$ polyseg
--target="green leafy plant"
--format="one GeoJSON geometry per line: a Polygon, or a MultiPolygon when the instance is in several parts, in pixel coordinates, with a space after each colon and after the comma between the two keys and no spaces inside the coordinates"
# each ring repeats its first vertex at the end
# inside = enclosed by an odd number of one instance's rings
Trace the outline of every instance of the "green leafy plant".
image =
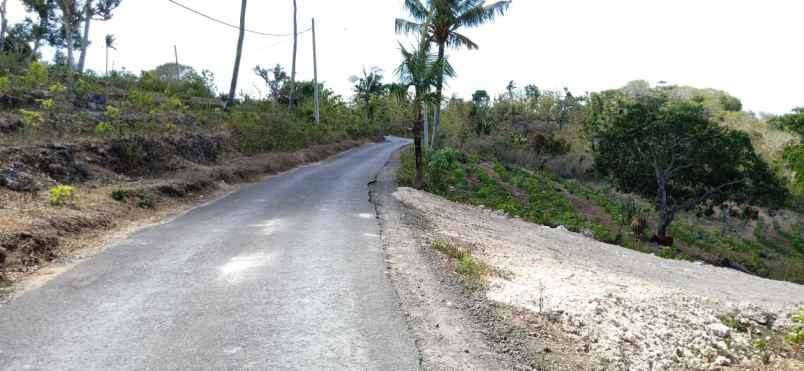
{"type": "Polygon", "coordinates": [[[59,94],[65,91],[66,87],[60,83],[56,82],[56,83],[51,84],[48,90],[52,93],[55,94],[59,94]]]}
{"type": "Polygon", "coordinates": [[[182,101],[178,97],[174,96],[171,96],[164,100],[161,104],[162,108],[168,110],[183,110],[186,108],[182,101]]]}
{"type": "Polygon", "coordinates": [[[786,341],[793,347],[796,352],[801,352],[801,347],[804,342],[804,306],[792,315],[793,326],[790,331],[785,337],[786,341]]]}
{"type": "Polygon", "coordinates": [[[107,122],[101,122],[96,126],[94,131],[96,135],[101,136],[105,136],[109,135],[112,131],[113,129],[111,124],[107,122]]]}
{"type": "Polygon", "coordinates": [[[475,275],[481,273],[483,266],[478,260],[467,253],[460,258],[456,267],[456,272],[467,275],[475,275]]]}
{"type": "Polygon", "coordinates": [[[20,113],[22,114],[22,120],[25,126],[31,128],[37,128],[44,123],[44,118],[40,112],[26,110],[24,109],[20,109],[20,113]]]}
{"type": "Polygon", "coordinates": [[[36,99],[37,103],[41,106],[42,109],[49,111],[53,110],[55,107],[55,101],[52,99],[36,99]]]}
{"type": "Polygon", "coordinates": [[[78,196],[77,191],[74,186],[64,185],[60,185],[50,189],[49,194],[49,201],[52,206],[61,206],[65,205],[69,203],[74,203],[78,201],[78,196]]]}
{"type": "Polygon", "coordinates": [[[4,94],[8,93],[11,89],[11,82],[9,77],[7,76],[0,76],[0,94],[4,94]]]}
{"type": "Polygon", "coordinates": [[[23,76],[23,81],[26,86],[32,88],[41,86],[47,83],[48,79],[49,79],[47,66],[45,64],[37,62],[33,62],[29,67],[28,71],[24,77],[23,76]]]}

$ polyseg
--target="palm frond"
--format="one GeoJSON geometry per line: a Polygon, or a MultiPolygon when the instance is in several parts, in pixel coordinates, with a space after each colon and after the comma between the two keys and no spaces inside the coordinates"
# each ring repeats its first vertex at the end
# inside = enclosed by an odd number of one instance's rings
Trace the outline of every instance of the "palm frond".
{"type": "Polygon", "coordinates": [[[475,50],[479,49],[479,46],[469,38],[461,34],[456,32],[452,32],[447,40],[446,44],[453,48],[458,48],[465,47],[470,50],[475,50]]]}
{"type": "Polygon", "coordinates": [[[500,16],[504,15],[511,5],[511,1],[499,1],[490,5],[484,5],[483,1],[462,13],[457,17],[454,28],[456,29],[460,27],[476,27],[489,21],[493,21],[498,15],[500,16]]]}
{"type": "Polygon", "coordinates": [[[403,19],[397,18],[395,22],[395,33],[401,33],[410,34],[418,32],[422,29],[423,25],[419,23],[413,22],[403,19]]]}
{"type": "Polygon", "coordinates": [[[423,21],[427,17],[430,12],[428,8],[424,6],[424,4],[419,0],[404,0],[404,7],[410,14],[413,18],[419,21],[423,21]]]}

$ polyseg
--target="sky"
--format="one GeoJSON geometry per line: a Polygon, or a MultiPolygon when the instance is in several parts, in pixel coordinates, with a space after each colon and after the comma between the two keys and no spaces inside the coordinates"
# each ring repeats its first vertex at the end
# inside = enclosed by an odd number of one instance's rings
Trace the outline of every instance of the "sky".
{"type": "MultiPolygon", "coordinates": [[[[543,89],[569,88],[575,95],[619,87],[634,79],[725,90],[742,100],[746,110],[782,114],[804,104],[804,40],[804,0],[514,0],[508,14],[492,23],[463,32],[481,47],[477,51],[449,50],[450,60],[459,75],[448,83],[446,93],[468,99],[475,90],[484,89],[493,94],[501,93],[511,79],[520,87],[533,83],[543,89]]],[[[111,58],[115,67],[138,73],[174,60],[174,44],[178,49],[179,63],[213,71],[219,91],[228,91],[233,69],[238,30],[219,25],[164,0],[123,0],[111,21],[92,23],[87,68],[103,72],[105,64],[103,36],[114,33],[118,41],[111,58]]],[[[394,18],[406,16],[400,0],[298,0],[299,31],[307,29],[314,17],[317,23],[319,80],[344,97],[352,96],[350,77],[374,66],[382,68],[390,81],[399,62],[399,41],[408,46],[414,40],[394,33],[394,18]]],[[[253,72],[254,66],[284,65],[289,71],[292,55],[292,37],[267,37],[246,33],[238,90],[254,96],[267,93],[265,86],[253,72]]],[[[292,2],[288,0],[248,1],[246,28],[267,33],[292,34],[292,2]]],[[[229,23],[238,24],[241,0],[176,0],[181,3],[229,23]]],[[[297,78],[305,80],[313,78],[312,39],[309,32],[299,36],[297,78]]],[[[8,0],[11,21],[22,19],[25,15],[19,0],[8,0]]]]}

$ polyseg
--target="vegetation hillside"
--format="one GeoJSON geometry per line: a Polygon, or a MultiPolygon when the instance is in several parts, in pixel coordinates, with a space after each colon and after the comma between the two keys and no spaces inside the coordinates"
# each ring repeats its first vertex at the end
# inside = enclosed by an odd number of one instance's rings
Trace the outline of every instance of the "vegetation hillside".
{"type": "MultiPolygon", "coordinates": [[[[452,98],[444,109],[444,123],[435,148],[426,152],[423,188],[453,200],[491,207],[536,223],[565,228],[610,243],[673,258],[701,261],[775,279],[804,283],[804,232],[798,176],[795,155],[800,143],[799,136],[780,120],[794,121],[791,116],[767,117],[743,111],[740,100],[722,91],[670,85],[651,86],[640,80],[614,90],[577,97],[569,91],[544,91],[531,84],[520,90],[511,82],[507,93],[492,99],[485,91],[477,91],[470,102],[452,98]],[[673,212],[672,218],[663,215],[652,163],[639,157],[661,160],[673,144],[662,139],[674,134],[652,136],[662,122],[669,124],[668,130],[684,127],[678,140],[693,144],[704,157],[674,156],[682,163],[683,183],[676,182],[675,194],[681,198],[697,189],[703,194],[720,186],[706,181],[722,175],[725,183],[747,177],[736,186],[723,188],[673,212]],[[657,99],[657,112],[682,114],[680,122],[665,114],[652,117],[650,102],[657,99]],[[735,160],[732,170],[705,171],[697,181],[698,169],[713,169],[735,160]],[[666,232],[670,242],[657,238],[663,220],[669,220],[666,232]],[[630,147],[640,147],[635,157],[622,157],[630,147]],[[729,154],[737,150],[746,155],[742,161],[729,154]],[[634,221],[645,220],[635,236],[634,221]],[[688,126],[697,119],[704,131],[688,126]],[[613,137],[619,121],[625,131],[613,137]],[[605,138],[611,138],[610,147],[601,147],[605,138]],[[732,145],[715,138],[730,138],[732,145]]],[[[415,186],[414,153],[404,153],[402,183],[415,186]]]]}

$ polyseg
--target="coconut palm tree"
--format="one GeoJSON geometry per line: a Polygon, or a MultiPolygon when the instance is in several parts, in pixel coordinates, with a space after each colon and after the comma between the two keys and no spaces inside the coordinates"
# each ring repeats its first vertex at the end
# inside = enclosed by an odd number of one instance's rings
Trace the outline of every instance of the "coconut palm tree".
{"type": "Polygon", "coordinates": [[[228,109],[234,102],[240,66],[245,33],[245,21],[247,4],[247,0],[242,0],[239,30],[239,36],[232,80],[228,97],[225,107],[228,109]]]}
{"type": "MultiPolygon", "coordinates": [[[[415,21],[396,19],[396,31],[400,33],[417,33],[422,27],[426,27],[429,39],[438,45],[438,57],[444,59],[446,47],[459,48],[465,47],[470,50],[478,49],[478,45],[469,38],[458,32],[459,29],[477,27],[505,14],[512,1],[498,1],[487,6],[485,0],[427,0],[426,5],[420,0],[405,0],[403,4],[415,21]]],[[[434,140],[441,121],[441,106],[444,78],[444,74],[439,74],[436,84],[436,96],[437,100],[433,133],[434,140]]]]}
{"type": "Polygon", "coordinates": [[[392,90],[397,97],[407,97],[407,92],[412,87],[414,91],[413,102],[415,119],[413,128],[414,132],[415,159],[416,165],[415,188],[421,188],[423,184],[423,149],[422,142],[423,120],[423,105],[435,98],[431,91],[437,84],[442,75],[448,77],[454,75],[454,71],[444,58],[440,58],[431,51],[429,39],[425,33],[420,38],[418,47],[409,50],[400,44],[400,49],[403,59],[401,65],[395,70],[400,82],[392,90]]]}
{"type": "Polygon", "coordinates": [[[355,83],[354,88],[358,99],[362,100],[365,106],[364,109],[364,116],[367,127],[373,118],[373,110],[371,104],[371,97],[374,96],[381,95],[385,88],[382,82],[383,78],[383,70],[377,67],[373,67],[368,71],[363,67],[362,78],[354,75],[349,78],[350,82],[355,83]]]}
{"type": "Polygon", "coordinates": [[[109,74],[109,50],[112,49],[116,50],[115,44],[116,38],[113,34],[108,34],[105,36],[106,56],[106,75],[108,78],[109,74]]]}

